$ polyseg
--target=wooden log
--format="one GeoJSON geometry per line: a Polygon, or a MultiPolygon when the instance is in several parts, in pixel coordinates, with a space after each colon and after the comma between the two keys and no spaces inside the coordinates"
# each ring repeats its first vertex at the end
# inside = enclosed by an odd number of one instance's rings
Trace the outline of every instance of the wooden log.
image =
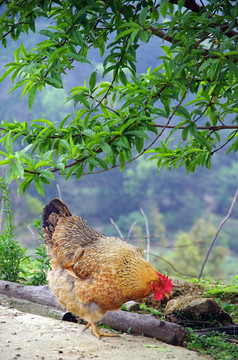
{"type": "Polygon", "coordinates": [[[6,295],[10,297],[20,298],[24,299],[40,304],[49,306],[53,306],[57,308],[62,309],[60,305],[57,301],[53,293],[52,293],[47,285],[43,286],[36,286],[26,285],[14,283],[8,281],[0,280],[0,294],[6,295]]]}
{"type": "MultiPolygon", "coordinates": [[[[180,325],[159,320],[153,315],[145,315],[127,312],[119,310],[121,311],[109,311],[101,321],[102,324],[110,326],[113,329],[130,333],[143,335],[154,338],[169,344],[183,346],[188,337],[188,331],[180,325]]],[[[19,298],[27,300],[31,302],[43,305],[40,310],[42,315],[48,316],[48,309],[44,309],[44,307],[56,307],[62,310],[62,307],[57,302],[56,298],[51,292],[48,286],[30,286],[12,283],[11,282],[0,280],[0,294],[13,298],[19,298]]],[[[15,306],[24,312],[24,309],[17,307],[17,302],[15,302],[15,306]]],[[[39,314],[39,306],[38,308],[35,313],[39,314]]],[[[12,299],[13,305],[14,307],[14,300],[12,299]]],[[[34,310],[34,307],[30,308],[34,310]]]]}
{"type": "Polygon", "coordinates": [[[154,315],[150,314],[142,314],[144,315],[119,310],[118,312],[112,311],[108,312],[101,322],[105,325],[108,325],[115,330],[119,330],[134,334],[148,336],[172,345],[184,346],[184,343],[187,339],[189,334],[188,330],[181,326],[177,324],[171,323],[157,319],[154,315]]]}
{"type": "Polygon", "coordinates": [[[11,297],[5,296],[7,295],[0,294],[0,305],[5,307],[12,308],[25,312],[42,316],[49,317],[56,319],[62,320],[63,317],[65,313],[65,311],[49,306],[36,303],[20,298],[11,297]]]}

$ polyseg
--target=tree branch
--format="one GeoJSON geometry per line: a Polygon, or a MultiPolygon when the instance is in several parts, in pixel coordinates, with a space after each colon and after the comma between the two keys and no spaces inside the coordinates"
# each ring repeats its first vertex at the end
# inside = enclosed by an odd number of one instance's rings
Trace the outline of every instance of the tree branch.
{"type": "MultiPolygon", "coordinates": [[[[195,2],[197,1],[191,0],[185,0],[184,7],[185,7],[190,10],[195,12],[198,13],[200,9],[200,6],[195,2]]],[[[178,5],[178,0],[169,0],[169,2],[173,4],[178,5]]]]}
{"type": "Polygon", "coordinates": [[[221,229],[229,218],[231,214],[238,197],[238,186],[237,188],[234,196],[229,210],[227,214],[223,220],[221,222],[214,236],[207,253],[204,260],[200,271],[198,276],[198,280],[201,278],[203,271],[209,256],[217,238],[219,233],[221,229]]]}
{"type": "Polygon", "coordinates": [[[116,229],[118,232],[121,239],[124,240],[124,237],[120,229],[117,224],[116,224],[112,218],[110,218],[110,220],[112,224],[116,229]]]}
{"type": "Polygon", "coordinates": [[[217,152],[223,148],[234,138],[237,133],[237,132],[236,130],[230,138],[229,136],[229,139],[222,145],[211,152],[211,156],[212,155],[216,152],[217,152]]]}
{"type": "MultiPolygon", "coordinates": [[[[191,0],[185,0],[184,7],[185,7],[190,10],[194,12],[199,13],[199,12],[201,8],[196,2],[197,1],[191,0]]],[[[220,27],[220,31],[223,33],[224,32],[228,29],[230,25],[226,23],[224,24],[218,25],[214,24],[214,26],[216,26],[220,27]]],[[[238,32],[234,30],[232,30],[228,32],[225,34],[229,37],[232,37],[238,35],[238,32]]],[[[169,2],[173,4],[178,5],[178,0],[169,0],[169,2]]],[[[209,18],[213,18],[213,16],[211,15],[209,15],[209,18]]]]}
{"type": "MultiPolygon", "coordinates": [[[[222,125],[220,126],[198,126],[197,129],[200,130],[210,130],[212,131],[227,130],[229,129],[238,130],[238,125],[222,125]]],[[[177,126],[174,125],[158,124],[152,124],[153,127],[164,128],[164,127],[168,128],[173,129],[177,126]]],[[[177,129],[185,129],[186,127],[187,126],[182,126],[177,129]]]]}
{"type": "Polygon", "coordinates": [[[150,247],[150,235],[149,228],[148,219],[145,213],[144,212],[142,207],[141,206],[140,211],[141,213],[144,218],[145,222],[146,234],[147,243],[146,250],[146,259],[149,263],[150,247]]]}
{"type": "Polygon", "coordinates": [[[163,258],[153,253],[149,254],[165,262],[169,265],[171,266],[171,267],[174,271],[182,276],[184,276],[194,278],[194,276],[192,275],[182,273],[177,270],[172,263],[167,260],[166,260],[163,258]]]}

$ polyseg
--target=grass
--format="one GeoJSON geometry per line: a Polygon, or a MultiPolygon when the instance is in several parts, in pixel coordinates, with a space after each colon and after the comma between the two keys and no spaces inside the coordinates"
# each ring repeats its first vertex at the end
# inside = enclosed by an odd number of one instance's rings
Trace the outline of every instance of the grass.
{"type": "Polygon", "coordinates": [[[140,310],[141,310],[146,313],[153,314],[160,317],[161,319],[163,316],[162,312],[156,309],[150,307],[146,307],[148,306],[144,303],[140,305],[140,310]]]}
{"type": "Polygon", "coordinates": [[[238,323],[238,304],[233,304],[231,300],[229,300],[226,302],[221,301],[221,299],[219,298],[215,298],[215,299],[220,305],[223,309],[225,311],[228,313],[229,313],[232,318],[233,322],[238,323]]]}
{"type": "Polygon", "coordinates": [[[214,333],[214,334],[208,337],[204,335],[203,336],[199,336],[195,334],[190,329],[190,334],[189,339],[186,346],[189,350],[195,350],[200,352],[204,354],[210,355],[213,359],[218,360],[238,360],[238,350],[236,345],[232,343],[228,342],[229,336],[225,334],[214,333]]]}
{"type": "Polygon", "coordinates": [[[210,288],[209,288],[204,292],[203,296],[208,297],[216,298],[220,298],[222,300],[230,300],[237,301],[238,303],[238,288],[236,288],[233,286],[219,286],[218,284],[218,286],[210,288]]]}

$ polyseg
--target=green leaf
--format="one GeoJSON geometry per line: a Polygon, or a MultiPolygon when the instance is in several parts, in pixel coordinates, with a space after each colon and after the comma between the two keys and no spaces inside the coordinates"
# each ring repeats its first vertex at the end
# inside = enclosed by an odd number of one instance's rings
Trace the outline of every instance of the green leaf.
{"type": "Polygon", "coordinates": [[[48,37],[52,39],[54,39],[56,37],[55,33],[49,30],[45,29],[41,30],[40,29],[39,34],[40,34],[48,37]]]}
{"type": "Polygon", "coordinates": [[[33,180],[33,175],[31,175],[27,177],[20,185],[18,189],[18,193],[20,196],[21,191],[24,194],[27,189],[28,189],[30,185],[33,180]]]}
{"type": "Polygon", "coordinates": [[[71,153],[71,148],[67,140],[65,139],[60,139],[59,142],[66,150],[68,150],[69,153],[71,153]]]}
{"type": "Polygon", "coordinates": [[[230,70],[231,71],[233,72],[237,80],[238,80],[238,70],[237,65],[236,65],[231,61],[227,60],[227,64],[230,70]]]}
{"type": "Polygon", "coordinates": [[[69,168],[69,169],[66,175],[66,180],[68,180],[75,171],[77,171],[80,165],[80,163],[76,163],[76,164],[69,168]]]}
{"type": "Polygon", "coordinates": [[[97,158],[89,157],[84,161],[86,162],[93,165],[94,166],[98,166],[99,164],[99,162],[97,158]]]}
{"type": "Polygon", "coordinates": [[[182,131],[182,132],[181,136],[183,140],[187,140],[189,132],[189,126],[186,126],[182,131]]]}
{"type": "Polygon", "coordinates": [[[108,170],[108,167],[106,162],[100,158],[96,157],[98,158],[94,158],[96,159],[98,163],[101,167],[102,168],[105,170],[108,170]]]}
{"type": "Polygon", "coordinates": [[[127,77],[123,71],[121,70],[120,69],[119,75],[120,81],[121,79],[122,84],[126,86],[127,84],[127,77]]]}
{"type": "Polygon", "coordinates": [[[81,165],[76,172],[75,176],[76,174],[76,180],[79,180],[82,176],[84,172],[84,167],[81,165]]]}
{"type": "Polygon", "coordinates": [[[89,129],[85,129],[83,132],[84,135],[94,138],[95,134],[95,132],[93,130],[89,129]]]}
{"type": "Polygon", "coordinates": [[[9,164],[9,160],[1,160],[0,163],[0,165],[5,165],[9,164]]]}
{"type": "Polygon", "coordinates": [[[65,164],[62,162],[57,162],[57,165],[56,163],[55,167],[60,170],[61,174],[63,175],[65,171],[65,164]]]}
{"type": "Polygon", "coordinates": [[[187,109],[181,105],[176,109],[176,115],[182,115],[182,117],[183,117],[187,120],[189,120],[191,116],[187,109]]]}
{"type": "Polygon", "coordinates": [[[5,37],[1,39],[2,43],[2,44],[4,47],[5,49],[7,46],[7,41],[5,37]]]}
{"type": "Polygon", "coordinates": [[[45,82],[49,84],[49,85],[53,85],[56,88],[63,88],[63,86],[62,81],[53,77],[48,77],[48,76],[44,78],[45,82]]]}
{"type": "Polygon", "coordinates": [[[190,124],[188,126],[190,132],[192,136],[194,136],[196,139],[197,133],[197,126],[195,122],[190,122],[190,124]]]}
{"type": "Polygon", "coordinates": [[[144,143],[144,139],[139,137],[136,137],[135,144],[136,142],[136,148],[139,154],[140,152],[141,154],[142,149],[143,151],[144,143]]]}
{"type": "Polygon", "coordinates": [[[103,151],[106,155],[109,162],[109,163],[113,165],[114,161],[114,153],[110,145],[104,142],[104,143],[101,144],[101,147],[103,151]]]}
{"type": "Polygon", "coordinates": [[[69,57],[67,58],[73,59],[82,63],[86,63],[91,64],[91,62],[85,57],[81,55],[76,54],[72,52],[71,52],[64,53],[64,56],[69,57]]]}
{"type": "Polygon", "coordinates": [[[48,185],[50,185],[50,180],[49,179],[44,177],[45,176],[41,176],[42,183],[48,185]]]}
{"type": "Polygon", "coordinates": [[[14,162],[12,165],[12,172],[16,178],[22,178],[23,180],[24,176],[24,170],[21,164],[17,162],[14,162]]]}
{"type": "Polygon", "coordinates": [[[166,18],[167,13],[168,1],[169,0],[161,0],[160,3],[159,10],[163,17],[166,18]]]}
{"type": "MultiPolygon", "coordinates": [[[[42,119],[38,119],[32,120],[33,125],[34,124],[40,122],[38,123],[42,123],[48,125],[50,127],[54,127],[54,124],[50,121],[44,118],[42,119]]],[[[40,125],[36,125],[34,126],[38,126],[40,125]]]]}
{"type": "Polygon", "coordinates": [[[163,59],[164,69],[165,67],[165,72],[167,79],[169,79],[170,81],[171,77],[171,73],[172,73],[170,64],[168,63],[170,62],[168,62],[163,59]]]}
{"type": "Polygon", "coordinates": [[[16,64],[15,66],[10,66],[3,74],[0,78],[0,83],[13,71],[17,68],[16,64]]]}
{"type": "Polygon", "coordinates": [[[36,93],[38,88],[37,84],[35,84],[31,89],[29,93],[28,104],[30,111],[32,108],[32,107],[36,93]]]}
{"type": "Polygon", "coordinates": [[[84,41],[81,35],[80,31],[77,30],[73,28],[72,31],[74,39],[77,44],[78,45],[82,46],[84,45],[84,41]]]}
{"type": "Polygon", "coordinates": [[[14,175],[12,167],[7,171],[5,178],[5,182],[6,180],[7,184],[10,184],[13,179],[14,175]]]}
{"type": "Polygon", "coordinates": [[[89,86],[91,93],[95,87],[97,79],[97,71],[94,71],[91,75],[89,81],[89,86]]]}
{"type": "Polygon", "coordinates": [[[183,6],[184,6],[185,2],[185,0],[178,0],[178,7],[179,11],[181,11],[183,6]]]}
{"type": "Polygon", "coordinates": [[[34,175],[34,179],[35,187],[37,191],[40,195],[44,197],[44,191],[42,182],[42,178],[38,175],[34,175]]]}
{"type": "Polygon", "coordinates": [[[133,26],[132,28],[131,26],[130,28],[121,32],[117,35],[115,40],[117,40],[127,35],[131,34],[134,30],[133,26]]]}
{"type": "Polygon", "coordinates": [[[88,100],[86,99],[84,95],[79,94],[75,96],[77,97],[76,98],[77,102],[81,102],[87,109],[90,109],[90,104],[88,100]]]}
{"type": "Polygon", "coordinates": [[[29,18],[29,26],[31,30],[31,31],[35,32],[35,19],[33,15],[32,14],[29,18]]]}
{"type": "Polygon", "coordinates": [[[147,31],[142,31],[139,33],[139,37],[141,41],[146,43],[147,42],[149,38],[149,33],[148,35],[147,31]]]}
{"type": "Polygon", "coordinates": [[[87,129],[88,128],[88,124],[90,119],[90,113],[88,113],[84,116],[83,121],[83,129],[87,129]]]}
{"type": "Polygon", "coordinates": [[[140,25],[144,26],[144,24],[146,20],[148,12],[148,7],[144,7],[141,11],[139,15],[139,19],[140,25]]]}
{"type": "Polygon", "coordinates": [[[20,48],[22,55],[23,58],[27,58],[27,52],[23,44],[24,43],[20,43],[20,48]]]}
{"type": "Polygon", "coordinates": [[[211,66],[209,73],[211,80],[215,79],[217,76],[217,72],[219,67],[221,63],[220,64],[220,59],[215,59],[217,60],[214,60],[211,66]]]}
{"type": "Polygon", "coordinates": [[[125,154],[125,158],[131,165],[132,160],[132,156],[131,149],[124,148],[123,150],[124,156],[125,154]]]}
{"type": "Polygon", "coordinates": [[[46,178],[53,180],[55,180],[55,176],[54,175],[51,171],[47,170],[40,170],[41,175],[46,178]]]}
{"type": "Polygon", "coordinates": [[[9,155],[13,155],[13,142],[11,137],[12,135],[11,131],[10,130],[4,138],[4,143],[6,150],[8,154],[9,155]]]}
{"type": "Polygon", "coordinates": [[[129,150],[131,149],[130,145],[126,137],[124,136],[123,136],[119,138],[114,141],[113,144],[118,146],[121,147],[125,148],[129,150]]]}
{"type": "Polygon", "coordinates": [[[118,156],[118,159],[120,166],[121,164],[120,168],[121,173],[124,169],[126,165],[125,162],[126,162],[124,153],[122,152],[120,152],[118,156]]]}
{"type": "Polygon", "coordinates": [[[132,135],[136,137],[143,138],[147,138],[145,139],[149,140],[149,138],[147,134],[145,132],[137,130],[131,130],[133,131],[128,131],[125,133],[123,134],[128,135],[132,135]]]}

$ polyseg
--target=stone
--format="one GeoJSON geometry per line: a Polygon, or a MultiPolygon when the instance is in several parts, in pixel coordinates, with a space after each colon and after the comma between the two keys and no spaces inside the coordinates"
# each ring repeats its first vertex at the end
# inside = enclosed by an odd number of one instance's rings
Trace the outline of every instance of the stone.
{"type": "Polygon", "coordinates": [[[123,306],[127,311],[136,312],[140,309],[140,304],[138,302],[134,301],[129,301],[125,303],[124,302],[123,306]]]}
{"type": "Polygon", "coordinates": [[[183,296],[176,299],[173,299],[168,302],[165,310],[166,320],[187,326],[188,324],[201,323],[201,325],[208,325],[214,326],[214,324],[219,325],[227,325],[232,324],[232,319],[229,314],[224,311],[220,305],[214,299],[208,298],[202,298],[198,296],[183,296]]]}

